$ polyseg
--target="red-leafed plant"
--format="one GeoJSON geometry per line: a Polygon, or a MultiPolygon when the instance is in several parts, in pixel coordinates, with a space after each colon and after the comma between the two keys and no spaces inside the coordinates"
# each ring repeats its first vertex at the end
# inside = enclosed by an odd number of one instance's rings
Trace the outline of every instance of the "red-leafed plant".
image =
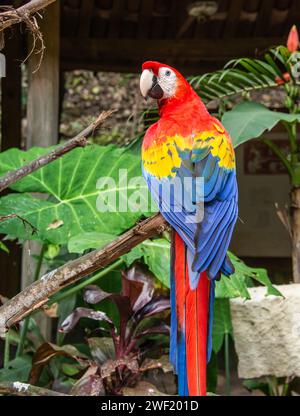
{"type": "Polygon", "coordinates": [[[99,394],[122,394],[123,387],[134,387],[140,380],[142,375],[147,369],[161,366],[160,361],[149,360],[148,355],[160,346],[160,341],[149,338],[154,335],[169,334],[169,328],[162,315],[154,325],[152,320],[146,319],[168,310],[170,305],[168,299],[156,293],[152,276],[138,266],[134,266],[127,271],[122,273],[122,289],[120,293],[108,293],[93,285],[86,288],[84,294],[84,299],[87,303],[95,305],[107,298],[116,305],[119,316],[119,325],[116,325],[106,313],[92,309],[79,307],[75,309],[72,314],[67,317],[61,326],[60,331],[66,333],[71,331],[81,318],[88,318],[106,324],[98,328],[101,336],[97,337],[91,337],[87,339],[92,358],[89,362],[89,368],[77,382],[71,392],[77,394],[95,394],[95,386],[99,394]]]}

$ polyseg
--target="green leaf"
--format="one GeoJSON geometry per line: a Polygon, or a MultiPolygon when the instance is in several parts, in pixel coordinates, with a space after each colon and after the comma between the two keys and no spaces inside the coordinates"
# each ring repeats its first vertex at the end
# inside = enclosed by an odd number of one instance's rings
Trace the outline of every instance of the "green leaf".
{"type": "Polygon", "coordinates": [[[9,362],[7,367],[0,370],[0,381],[13,382],[17,381],[20,382],[27,382],[29,375],[31,369],[32,363],[31,357],[27,355],[22,356],[17,358],[9,362]]]}
{"type": "Polygon", "coordinates": [[[224,126],[230,134],[235,147],[251,139],[260,137],[264,132],[272,130],[279,122],[284,121],[290,123],[295,121],[300,122],[300,114],[289,114],[281,112],[272,111],[263,105],[253,102],[246,102],[236,105],[231,111],[227,112],[223,115],[222,122],[224,126]]]}
{"type": "Polygon", "coordinates": [[[225,334],[232,335],[232,327],[230,310],[229,299],[216,299],[214,306],[214,316],[212,338],[212,346],[215,353],[219,352],[223,344],[225,334]]]}
{"type": "Polygon", "coordinates": [[[68,244],[68,248],[69,252],[74,253],[82,253],[86,250],[91,249],[99,249],[106,245],[115,239],[116,235],[106,233],[92,232],[76,235],[70,238],[68,244]]]}
{"type": "Polygon", "coordinates": [[[279,296],[283,297],[282,293],[275,287],[272,284],[267,274],[267,271],[264,269],[253,269],[253,274],[252,278],[257,281],[263,285],[267,287],[267,295],[270,295],[279,296]]]}
{"type": "Polygon", "coordinates": [[[9,250],[7,246],[1,241],[0,242],[0,250],[5,251],[3,252],[9,253],[9,250]]]}
{"type": "Polygon", "coordinates": [[[258,390],[259,390],[268,396],[270,393],[270,391],[268,383],[262,379],[249,379],[243,381],[243,384],[245,388],[251,391],[258,390]]]}
{"type": "MultiPolygon", "coordinates": [[[[136,260],[142,259],[152,272],[166,287],[170,287],[170,243],[168,240],[161,238],[162,239],[147,240],[131,250],[130,252],[123,256],[123,257],[128,267],[136,260]]],[[[91,232],[91,233],[80,234],[73,237],[69,240],[68,248],[70,252],[82,253],[84,250],[100,248],[104,246],[115,239],[118,236],[104,233],[91,232]]]]}
{"type": "Polygon", "coordinates": [[[250,299],[250,295],[247,289],[246,278],[243,274],[236,272],[229,277],[222,275],[221,280],[216,283],[215,297],[220,299],[224,298],[228,298],[243,297],[246,299],[250,299]]]}
{"type": "MultiPolygon", "coordinates": [[[[170,242],[165,239],[156,239],[154,240],[146,240],[130,253],[131,257],[137,252],[137,256],[141,257],[141,253],[145,263],[148,265],[148,266],[151,271],[160,281],[165,287],[170,287],[170,242]]],[[[128,262],[128,256],[127,259],[128,262]]]]}
{"type": "Polygon", "coordinates": [[[134,261],[138,260],[143,259],[144,252],[143,251],[142,245],[140,244],[134,248],[128,253],[123,256],[124,259],[127,266],[129,267],[134,261]]]}
{"type": "MultiPolygon", "coordinates": [[[[216,298],[227,298],[242,297],[246,299],[250,299],[250,295],[247,287],[249,286],[249,278],[257,281],[261,284],[267,287],[267,294],[280,295],[280,293],[272,284],[265,269],[257,268],[259,269],[249,267],[242,261],[232,253],[227,252],[235,268],[235,273],[229,277],[222,276],[221,280],[216,282],[216,290],[215,294],[216,298]]],[[[156,239],[152,240],[147,240],[131,250],[130,252],[123,256],[125,262],[129,267],[134,261],[142,259],[153,273],[166,287],[170,287],[170,242],[166,239],[156,239]]],[[[76,236],[70,240],[69,247],[70,251],[79,252],[92,248],[99,248],[113,240],[117,237],[110,234],[94,233],[89,233],[76,236]]]]}
{"type": "Polygon", "coordinates": [[[269,278],[266,270],[261,268],[253,268],[248,266],[241,260],[231,252],[228,252],[230,259],[234,266],[235,270],[234,274],[229,277],[222,276],[221,280],[216,282],[216,289],[215,294],[216,298],[229,298],[242,297],[246,299],[250,299],[250,294],[247,288],[249,287],[249,279],[254,280],[267,287],[267,295],[282,296],[280,292],[273,286],[269,278]]]}
{"type": "Polygon", "coordinates": [[[238,289],[232,284],[231,279],[223,275],[222,274],[221,280],[216,282],[215,291],[215,295],[216,299],[219,298],[231,298],[240,297],[241,295],[238,289]]]}
{"type": "MultiPolygon", "coordinates": [[[[257,92],[266,88],[276,89],[280,87],[280,83],[276,82],[278,77],[283,78],[283,72],[288,72],[293,79],[292,68],[290,61],[291,54],[284,45],[279,47],[269,49],[263,59],[257,59],[241,58],[229,61],[222,70],[220,70],[191,78],[190,82],[204,101],[216,100],[226,100],[237,95],[242,95],[245,93],[257,92]]],[[[299,80],[294,81],[299,85],[299,80]]]]}
{"type": "Polygon", "coordinates": [[[52,260],[56,258],[59,255],[60,251],[60,246],[55,244],[48,244],[45,251],[44,256],[47,260],[52,260]]]}
{"type": "MultiPolygon", "coordinates": [[[[0,198],[0,215],[17,214],[38,229],[37,233],[32,233],[31,227],[23,223],[20,219],[16,218],[5,221],[0,224],[0,232],[8,235],[12,238],[27,239],[37,239],[55,244],[66,244],[70,238],[78,234],[94,232],[109,233],[117,235],[134,225],[143,214],[147,215],[147,202],[149,195],[146,184],[141,176],[140,157],[122,149],[111,146],[90,145],[84,148],[77,148],[52,163],[25,177],[11,187],[16,193],[0,198]],[[98,212],[97,205],[113,206],[115,201],[111,198],[116,192],[116,204],[129,200],[136,212],[126,209],[122,212],[98,212]],[[99,178],[111,178],[115,183],[110,187],[98,183],[99,178]],[[43,198],[30,194],[36,192],[48,195],[48,199],[43,198]],[[143,194],[139,200],[136,190],[142,190],[143,194]],[[127,169],[128,182],[125,181],[125,175],[123,169],[127,169]],[[132,180],[138,176],[138,184],[132,180]]],[[[50,149],[40,148],[33,148],[26,152],[16,149],[11,149],[0,154],[0,176],[25,164],[43,154],[47,153],[50,149]]]]}
{"type": "Polygon", "coordinates": [[[79,367],[78,369],[78,365],[71,364],[67,363],[63,363],[62,365],[62,369],[63,373],[71,377],[79,373],[80,369],[79,367]]]}
{"type": "Polygon", "coordinates": [[[212,353],[211,358],[207,365],[207,391],[211,393],[215,393],[216,392],[218,377],[217,357],[213,350],[212,353]]]}
{"type": "Polygon", "coordinates": [[[248,266],[240,259],[232,253],[229,253],[229,256],[235,268],[235,274],[232,276],[238,275],[242,275],[246,278],[250,278],[254,280],[267,287],[267,295],[283,296],[278,289],[273,286],[271,281],[268,276],[268,274],[266,270],[262,268],[252,268],[248,266]]]}

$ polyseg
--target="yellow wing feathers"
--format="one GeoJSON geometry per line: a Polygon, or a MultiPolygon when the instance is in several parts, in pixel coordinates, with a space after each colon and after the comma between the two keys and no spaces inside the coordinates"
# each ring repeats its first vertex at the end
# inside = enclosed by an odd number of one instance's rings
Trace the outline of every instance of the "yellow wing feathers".
{"type": "Polygon", "coordinates": [[[218,163],[220,167],[231,170],[235,168],[235,159],[233,147],[230,139],[228,135],[222,127],[216,123],[213,123],[213,128],[209,130],[185,137],[178,135],[162,137],[157,140],[154,138],[150,146],[142,149],[142,162],[145,170],[150,174],[159,178],[166,177],[174,177],[176,174],[176,168],[180,167],[182,160],[180,155],[184,152],[195,152],[195,156],[202,150],[206,149],[210,151],[212,156],[219,159],[218,163]]]}

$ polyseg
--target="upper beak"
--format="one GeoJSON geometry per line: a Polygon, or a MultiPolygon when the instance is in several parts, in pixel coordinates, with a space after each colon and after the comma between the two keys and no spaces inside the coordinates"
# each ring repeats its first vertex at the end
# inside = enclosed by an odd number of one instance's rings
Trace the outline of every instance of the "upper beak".
{"type": "Polygon", "coordinates": [[[155,99],[159,99],[163,98],[164,93],[163,89],[159,85],[157,77],[153,74],[153,72],[147,69],[145,69],[142,73],[140,80],[140,88],[142,96],[145,98],[148,96],[155,99]]]}

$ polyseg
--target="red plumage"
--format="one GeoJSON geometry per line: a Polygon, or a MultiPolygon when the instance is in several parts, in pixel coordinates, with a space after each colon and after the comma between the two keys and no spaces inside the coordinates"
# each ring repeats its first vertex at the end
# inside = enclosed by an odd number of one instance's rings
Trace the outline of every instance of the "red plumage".
{"type": "Polygon", "coordinates": [[[222,273],[228,276],[232,274],[234,269],[227,255],[230,240],[238,214],[237,203],[237,189],[234,150],[229,136],[220,121],[210,115],[204,104],[188,82],[177,70],[165,64],[149,61],[143,64],[143,73],[141,77],[141,91],[144,97],[148,96],[158,99],[159,120],[149,128],[144,138],[142,148],[142,160],[143,174],[153,198],[157,203],[162,214],[174,230],[171,271],[171,289],[170,293],[171,305],[170,358],[178,377],[178,391],[180,395],[206,395],[206,363],[212,351],[212,325],[215,281],[222,273]],[[184,186],[174,188],[175,201],[169,201],[163,190],[174,178],[184,186]],[[203,178],[204,187],[202,196],[197,184],[194,178],[203,178]],[[197,209],[203,202],[204,214],[200,221],[197,217],[197,209]],[[180,199],[181,194],[194,204],[187,207],[180,199]],[[185,185],[184,180],[188,178],[192,179],[192,186],[185,185]]]}
{"type": "Polygon", "coordinates": [[[206,396],[206,371],[207,349],[207,333],[209,306],[209,293],[210,283],[205,272],[201,274],[200,280],[196,290],[190,290],[188,282],[188,271],[187,269],[186,277],[187,281],[186,302],[186,343],[187,365],[187,373],[189,393],[191,395],[206,396]]]}
{"type": "Polygon", "coordinates": [[[188,387],[189,395],[197,395],[206,396],[206,370],[207,348],[207,332],[209,308],[209,303],[210,283],[205,272],[201,274],[199,284],[196,290],[190,290],[189,280],[188,265],[186,255],[186,247],[179,234],[175,233],[174,243],[175,245],[175,261],[174,274],[176,286],[176,304],[178,324],[178,331],[185,334],[185,339],[186,359],[188,387]]]}

